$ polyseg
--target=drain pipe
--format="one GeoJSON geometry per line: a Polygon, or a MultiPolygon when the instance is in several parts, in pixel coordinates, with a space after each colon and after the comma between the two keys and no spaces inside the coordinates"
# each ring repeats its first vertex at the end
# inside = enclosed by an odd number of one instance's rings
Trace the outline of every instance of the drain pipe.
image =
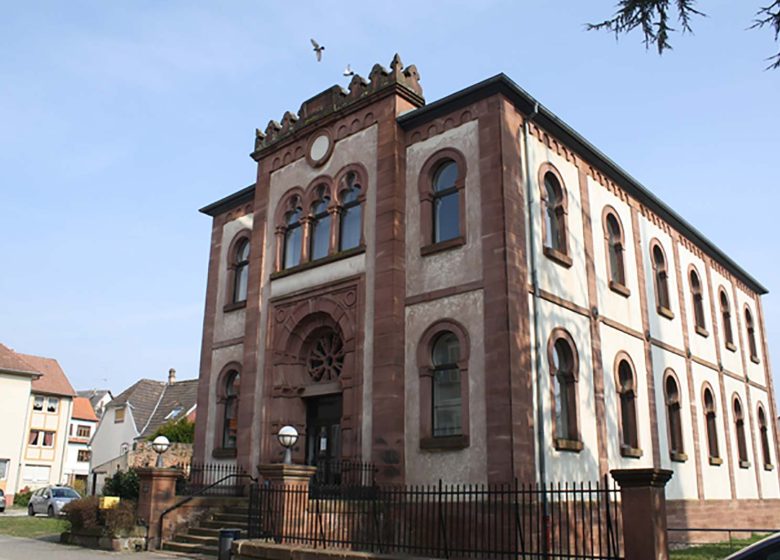
{"type": "Polygon", "coordinates": [[[550,522],[549,505],[545,488],[546,484],[546,453],[544,431],[543,393],[541,380],[542,374],[541,335],[540,331],[539,318],[540,289],[538,279],[537,255],[538,251],[536,236],[533,184],[530,166],[529,131],[529,124],[538,115],[539,105],[536,101],[532,112],[524,118],[523,127],[523,139],[526,194],[530,243],[530,269],[533,294],[533,313],[534,349],[534,372],[536,376],[536,424],[538,473],[540,486],[542,490],[542,504],[544,516],[545,549],[548,549],[550,533],[550,522]]]}

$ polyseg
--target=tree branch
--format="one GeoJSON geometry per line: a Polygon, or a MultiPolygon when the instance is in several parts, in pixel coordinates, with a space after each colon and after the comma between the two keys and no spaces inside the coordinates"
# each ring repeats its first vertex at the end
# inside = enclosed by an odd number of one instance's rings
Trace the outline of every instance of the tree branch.
{"type": "MultiPolygon", "coordinates": [[[[775,0],[771,5],[761,8],[756,14],[756,18],[750,28],[751,29],[761,28],[768,26],[773,32],[776,43],[780,37],[780,0],[775,0]]],[[[776,69],[780,68],[780,52],[766,59],[771,63],[766,69],[776,69]]]]}

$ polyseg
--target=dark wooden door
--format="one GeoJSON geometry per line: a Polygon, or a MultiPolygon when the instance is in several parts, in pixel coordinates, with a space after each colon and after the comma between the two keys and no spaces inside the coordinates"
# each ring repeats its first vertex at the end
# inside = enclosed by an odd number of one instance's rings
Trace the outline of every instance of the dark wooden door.
{"type": "Polygon", "coordinates": [[[306,460],[307,464],[324,466],[332,464],[341,458],[341,433],[340,426],[342,411],[342,396],[338,394],[307,399],[306,460]]]}

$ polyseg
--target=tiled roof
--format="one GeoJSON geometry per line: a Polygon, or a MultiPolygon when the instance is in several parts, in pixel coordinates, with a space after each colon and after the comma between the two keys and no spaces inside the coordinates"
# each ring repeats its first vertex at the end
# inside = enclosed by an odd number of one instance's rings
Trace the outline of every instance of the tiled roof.
{"type": "Polygon", "coordinates": [[[108,408],[115,408],[128,403],[132,410],[132,415],[138,432],[141,432],[151,417],[162,395],[165,385],[164,383],[147,379],[141,379],[130,387],[121,393],[105,407],[108,408]]]}
{"type": "Polygon", "coordinates": [[[181,408],[182,410],[178,418],[185,414],[196,405],[198,379],[175,382],[171,384],[143,378],[124,391],[106,405],[106,408],[115,408],[122,405],[129,404],[137,431],[142,438],[152,434],[161,425],[169,420],[168,416],[174,409],[181,408]]]}
{"type": "Polygon", "coordinates": [[[15,352],[2,344],[0,344],[0,370],[25,373],[40,373],[29,363],[25,361],[15,352]]]}
{"type": "Polygon", "coordinates": [[[88,398],[94,411],[96,409],[98,404],[103,397],[107,394],[112,397],[110,391],[106,389],[91,389],[87,390],[83,390],[77,391],[77,396],[88,398]]]}
{"type": "Polygon", "coordinates": [[[74,400],[73,412],[72,413],[72,418],[89,421],[97,422],[98,420],[91,403],[88,398],[77,396],[74,400]]]}
{"type": "Polygon", "coordinates": [[[153,434],[159,427],[170,420],[179,419],[186,415],[188,411],[196,405],[198,379],[175,382],[172,384],[165,385],[164,392],[159,404],[147,424],[141,435],[143,438],[153,434]],[[177,414],[173,415],[171,413],[176,409],[180,410],[177,414]]]}
{"type": "Polygon", "coordinates": [[[76,393],[59,364],[55,359],[32,355],[17,353],[18,356],[33,367],[35,371],[42,373],[44,375],[32,381],[32,391],[42,393],[72,397],[76,397],[76,393]]]}

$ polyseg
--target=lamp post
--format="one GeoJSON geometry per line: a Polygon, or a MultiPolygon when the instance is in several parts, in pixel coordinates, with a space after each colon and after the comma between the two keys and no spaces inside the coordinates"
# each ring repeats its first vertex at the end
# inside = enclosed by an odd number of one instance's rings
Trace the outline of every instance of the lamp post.
{"type": "Polygon", "coordinates": [[[286,425],[281,428],[277,434],[277,438],[279,442],[285,449],[283,464],[292,464],[291,450],[298,440],[299,436],[298,431],[292,425],[286,425]]]}
{"type": "Polygon", "coordinates": [[[170,447],[170,442],[168,438],[162,435],[155,437],[152,443],[152,448],[157,454],[156,468],[163,468],[164,465],[162,456],[170,447]]]}

